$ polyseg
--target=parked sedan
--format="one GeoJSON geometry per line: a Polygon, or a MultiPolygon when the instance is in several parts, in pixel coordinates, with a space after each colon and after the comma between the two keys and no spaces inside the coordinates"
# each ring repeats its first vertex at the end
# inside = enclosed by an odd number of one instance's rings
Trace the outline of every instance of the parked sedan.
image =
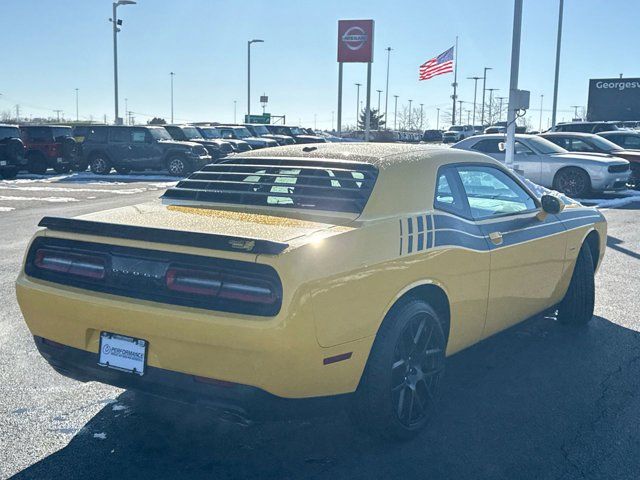
{"type": "Polygon", "coordinates": [[[640,186],[640,151],[628,150],[622,148],[614,143],[599,135],[579,133],[551,132],[540,135],[544,138],[556,144],[561,147],[573,152],[607,155],[622,158],[630,162],[631,174],[630,183],[636,187],[640,186]]]}
{"type": "MultiPolygon", "coordinates": [[[[521,171],[524,177],[533,182],[548,188],[552,188],[574,198],[583,198],[593,191],[625,190],[630,173],[629,162],[621,158],[570,152],[545,139],[535,135],[517,134],[515,146],[515,169],[521,171]]],[[[498,134],[475,136],[464,140],[452,146],[455,148],[480,152],[490,156],[501,162],[505,160],[504,144],[506,136],[498,134]]]]}
{"type": "Polygon", "coordinates": [[[220,132],[224,140],[228,140],[232,139],[246,141],[254,150],[256,149],[279,146],[277,140],[262,138],[257,136],[253,136],[247,128],[243,126],[234,126],[220,125],[216,127],[220,132]]]}

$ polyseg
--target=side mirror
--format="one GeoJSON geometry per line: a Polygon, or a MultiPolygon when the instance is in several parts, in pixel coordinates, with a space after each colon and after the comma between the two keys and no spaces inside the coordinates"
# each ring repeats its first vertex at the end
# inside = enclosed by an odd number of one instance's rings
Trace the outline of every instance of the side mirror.
{"type": "Polygon", "coordinates": [[[550,214],[557,214],[561,213],[564,209],[565,205],[561,199],[554,195],[544,194],[541,198],[542,209],[545,213],[550,214]]]}

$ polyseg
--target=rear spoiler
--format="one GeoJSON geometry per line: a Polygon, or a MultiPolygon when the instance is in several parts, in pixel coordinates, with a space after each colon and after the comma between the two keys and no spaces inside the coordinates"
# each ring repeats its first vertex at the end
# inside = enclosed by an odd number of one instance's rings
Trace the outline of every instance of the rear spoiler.
{"type": "Polygon", "coordinates": [[[51,230],[69,232],[115,238],[126,239],[211,249],[229,251],[276,255],[285,250],[289,244],[261,239],[205,233],[136,226],[56,217],[43,217],[38,226],[47,228],[51,230]]]}

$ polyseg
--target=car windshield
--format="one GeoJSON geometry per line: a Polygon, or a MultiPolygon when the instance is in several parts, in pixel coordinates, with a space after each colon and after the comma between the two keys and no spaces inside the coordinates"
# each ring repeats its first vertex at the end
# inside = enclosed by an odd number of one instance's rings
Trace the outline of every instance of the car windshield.
{"type": "Polygon", "coordinates": [[[463,131],[464,128],[461,126],[451,126],[449,129],[449,131],[454,132],[463,131]]]}
{"type": "Polygon", "coordinates": [[[153,138],[157,140],[172,140],[172,138],[170,134],[163,128],[150,128],[148,129],[153,138]]]}
{"type": "Polygon", "coordinates": [[[251,137],[252,135],[247,128],[243,127],[238,127],[240,128],[235,128],[233,129],[235,133],[238,138],[244,138],[251,137]]]}
{"type": "Polygon", "coordinates": [[[602,137],[595,135],[587,140],[598,148],[604,151],[609,152],[616,150],[620,150],[620,147],[614,143],[602,137]]]}
{"type": "Polygon", "coordinates": [[[4,140],[3,139],[15,137],[16,138],[20,138],[20,132],[18,128],[16,127],[0,127],[0,140],[4,140]]]}
{"type": "Polygon", "coordinates": [[[529,145],[536,149],[539,153],[546,154],[550,154],[567,153],[567,150],[555,144],[550,141],[540,137],[531,137],[527,139],[529,145]]]}
{"type": "Polygon", "coordinates": [[[187,139],[201,139],[203,138],[199,131],[194,127],[182,127],[182,130],[187,139]]]}
{"type": "Polygon", "coordinates": [[[255,131],[257,135],[265,135],[269,134],[269,133],[268,129],[264,126],[262,125],[252,125],[251,128],[255,131]]]}
{"type": "Polygon", "coordinates": [[[290,130],[293,135],[303,135],[304,133],[300,128],[296,127],[290,127],[290,130]]]}
{"type": "Polygon", "coordinates": [[[210,127],[203,127],[199,129],[199,130],[203,137],[207,139],[218,139],[222,138],[220,131],[214,128],[210,127]]]}

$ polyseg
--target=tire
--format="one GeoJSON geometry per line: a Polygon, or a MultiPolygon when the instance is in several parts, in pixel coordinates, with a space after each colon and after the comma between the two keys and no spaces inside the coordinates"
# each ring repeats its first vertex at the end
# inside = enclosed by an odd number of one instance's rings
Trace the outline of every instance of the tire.
{"type": "Polygon", "coordinates": [[[356,426],[374,436],[395,440],[410,439],[426,426],[433,416],[438,400],[441,380],[444,373],[446,342],[439,316],[429,304],[416,298],[406,298],[394,306],[386,316],[375,339],[362,379],[354,397],[349,414],[356,426]]]}
{"type": "Polygon", "coordinates": [[[183,156],[177,155],[169,157],[166,163],[167,169],[170,175],[178,177],[186,175],[191,172],[190,163],[183,156]]]}
{"type": "Polygon", "coordinates": [[[588,196],[591,190],[591,181],[588,173],[580,168],[574,167],[566,167],[556,173],[553,184],[554,189],[572,198],[582,198],[588,196]]]}
{"type": "Polygon", "coordinates": [[[15,179],[19,171],[19,167],[13,167],[9,168],[6,168],[1,171],[0,170],[0,175],[2,179],[9,180],[15,179]]]}
{"type": "Polygon", "coordinates": [[[45,175],[48,167],[46,159],[40,154],[32,154],[28,159],[27,168],[28,172],[34,174],[41,175],[45,175]]]}
{"type": "Polygon", "coordinates": [[[65,165],[56,164],[53,168],[56,173],[61,174],[68,173],[70,170],[71,169],[69,165],[65,165]]]}
{"type": "Polygon", "coordinates": [[[131,174],[131,169],[128,167],[121,166],[119,167],[115,167],[116,172],[121,175],[128,175],[130,172],[131,174]]]}
{"type": "Polygon", "coordinates": [[[567,292],[565,296],[559,305],[557,319],[561,323],[571,325],[585,325],[591,320],[594,311],[595,295],[594,266],[594,260],[589,246],[585,243],[582,247],[578,256],[567,292]]]}
{"type": "Polygon", "coordinates": [[[111,163],[105,155],[101,154],[94,154],[91,158],[89,162],[89,167],[91,172],[98,175],[106,175],[110,173],[111,169],[111,163]]]}

